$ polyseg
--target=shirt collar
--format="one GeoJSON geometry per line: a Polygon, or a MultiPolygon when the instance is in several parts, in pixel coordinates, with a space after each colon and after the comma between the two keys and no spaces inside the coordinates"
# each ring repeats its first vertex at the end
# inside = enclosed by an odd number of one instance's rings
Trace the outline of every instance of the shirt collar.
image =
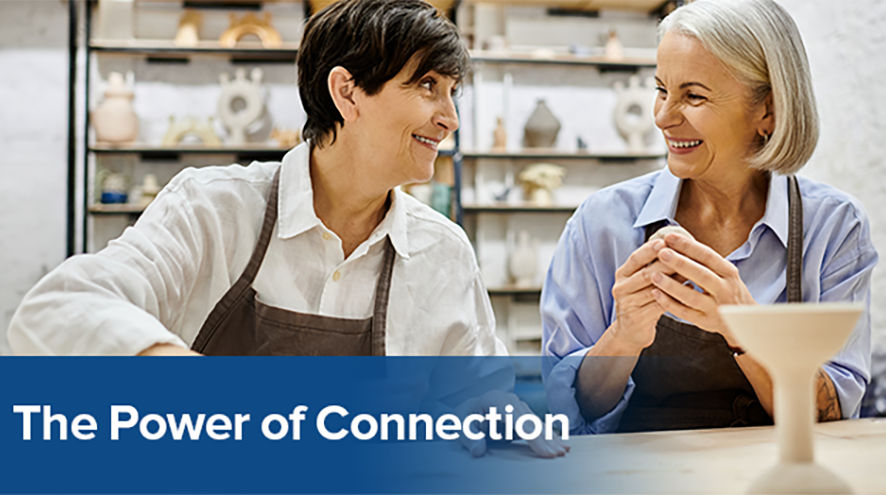
{"type": "MultiPolygon", "coordinates": [[[[284,239],[294,237],[323,224],[316,214],[313,205],[313,192],[310,174],[310,144],[306,141],[289,152],[283,157],[279,188],[278,209],[280,213],[278,219],[278,237],[284,239]]],[[[392,203],[385,217],[369,237],[369,246],[384,239],[385,235],[390,236],[395,250],[401,257],[408,258],[407,214],[405,202],[402,197],[403,192],[396,188],[391,193],[392,203]]]]}
{"type": "Polygon", "coordinates": [[[659,175],[655,183],[651,192],[642,208],[638,217],[633,226],[635,228],[641,228],[662,220],[668,220],[669,223],[676,223],[674,219],[682,181],[670,173],[669,169],[666,166],[659,175]]]}
{"type": "MultiPolygon", "coordinates": [[[[652,190],[634,224],[633,228],[642,228],[662,220],[667,220],[669,224],[676,224],[675,216],[682,180],[673,175],[666,166],[659,175],[652,190]]],[[[770,180],[765,213],[757,225],[766,225],[775,233],[783,245],[787,246],[788,232],[788,202],[787,179],[784,175],[772,174],[770,180]]]]}

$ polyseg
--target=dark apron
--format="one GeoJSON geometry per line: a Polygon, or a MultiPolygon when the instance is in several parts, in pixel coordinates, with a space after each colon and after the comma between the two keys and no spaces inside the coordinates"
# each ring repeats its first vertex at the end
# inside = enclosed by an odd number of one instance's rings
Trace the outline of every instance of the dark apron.
{"type": "MultiPolygon", "coordinates": [[[[705,331],[691,324],[683,323],[665,315],[657,322],[655,342],[642,352],[632,373],[635,389],[623,414],[618,431],[627,432],[771,425],[772,420],[760,403],[751,385],[736,362],[733,354],[722,335],[705,331]]],[[[788,179],[789,226],[786,285],[788,302],[802,302],[801,283],[803,234],[802,205],[797,179],[791,175],[788,179]]],[[[663,221],[647,226],[645,236],[647,240],[657,230],[668,223],[663,221]]]]}
{"type": "Polygon", "coordinates": [[[192,350],[208,355],[279,355],[356,356],[385,355],[385,327],[395,249],[387,236],[381,272],[377,283],[373,316],[365,319],[353,319],[330,317],[289,311],[266,305],[257,300],[252,285],[262,263],[276,223],[280,168],[274,176],[258,242],[242,275],[216,305],[205,321],[192,346],[192,350]]]}

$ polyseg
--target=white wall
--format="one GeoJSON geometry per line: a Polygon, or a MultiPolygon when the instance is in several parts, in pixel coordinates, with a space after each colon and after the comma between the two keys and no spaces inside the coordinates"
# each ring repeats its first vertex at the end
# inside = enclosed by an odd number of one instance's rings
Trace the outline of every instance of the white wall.
{"type": "Polygon", "coordinates": [[[3,177],[0,181],[0,328],[3,334],[0,340],[0,353],[8,352],[5,331],[14,310],[27,290],[65,258],[65,215],[67,160],[67,7],[58,0],[2,0],[0,4],[0,173],[3,177]]]}
{"type": "MultiPolygon", "coordinates": [[[[0,329],[4,329],[22,296],[41,276],[63,260],[65,243],[67,68],[67,7],[58,0],[0,0],[0,151],[3,179],[0,183],[0,329]]],[[[803,174],[832,184],[858,197],[870,213],[875,244],[882,255],[886,253],[886,186],[886,169],[881,162],[886,153],[886,93],[880,89],[886,78],[886,3],[878,0],[854,0],[846,3],[829,0],[780,0],[794,16],[804,37],[811,62],[823,126],[819,148],[803,174]]],[[[873,312],[876,347],[886,352],[886,271],[881,267],[875,271],[873,312]]],[[[8,349],[4,339],[0,338],[0,353],[8,349]]]]}

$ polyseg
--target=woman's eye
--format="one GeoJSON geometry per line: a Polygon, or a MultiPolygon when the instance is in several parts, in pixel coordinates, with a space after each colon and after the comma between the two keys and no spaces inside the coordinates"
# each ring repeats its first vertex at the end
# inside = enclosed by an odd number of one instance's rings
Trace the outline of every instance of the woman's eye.
{"type": "Polygon", "coordinates": [[[659,96],[664,97],[667,95],[667,91],[662,87],[658,86],[654,89],[658,92],[659,96]]]}
{"type": "Polygon", "coordinates": [[[420,83],[420,87],[424,88],[430,91],[433,91],[436,82],[432,79],[428,79],[420,83]]]}
{"type": "Polygon", "coordinates": [[[687,98],[694,101],[701,101],[706,99],[706,98],[700,95],[689,93],[688,95],[687,93],[687,98]]]}

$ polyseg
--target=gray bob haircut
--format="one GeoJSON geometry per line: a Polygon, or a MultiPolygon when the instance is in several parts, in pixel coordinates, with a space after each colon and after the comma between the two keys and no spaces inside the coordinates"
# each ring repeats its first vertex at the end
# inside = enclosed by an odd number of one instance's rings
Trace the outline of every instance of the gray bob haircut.
{"type": "Polygon", "coordinates": [[[677,9],[664,19],[659,27],[659,40],[670,31],[694,37],[740,81],[750,89],[754,105],[762,103],[771,92],[774,107],[775,125],[773,134],[749,160],[749,167],[784,174],[794,174],[805,165],[813,153],[819,138],[819,122],[808,61],[800,33],[790,15],[778,4],[771,0],[699,0],[677,9]]]}

